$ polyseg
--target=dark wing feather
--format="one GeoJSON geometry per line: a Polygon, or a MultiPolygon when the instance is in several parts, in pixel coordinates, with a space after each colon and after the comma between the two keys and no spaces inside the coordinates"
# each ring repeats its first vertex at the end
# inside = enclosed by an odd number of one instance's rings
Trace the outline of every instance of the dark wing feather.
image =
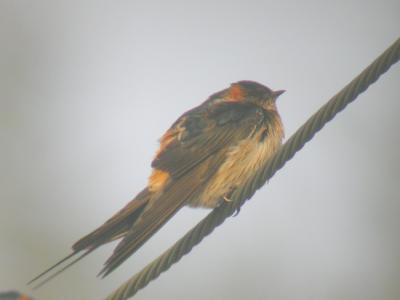
{"type": "Polygon", "coordinates": [[[158,169],[168,171],[172,177],[177,178],[185,173],[208,157],[221,149],[225,149],[229,146],[235,145],[239,141],[247,137],[255,127],[265,118],[261,108],[249,103],[227,103],[223,102],[206,109],[200,107],[190,111],[177,120],[172,128],[168,132],[175,132],[176,137],[156,156],[152,163],[152,167],[158,169]]]}
{"type": "Polygon", "coordinates": [[[151,200],[139,218],[116,248],[112,256],[106,261],[105,266],[100,273],[105,277],[116,268],[139,248],[187,202],[199,196],[208,180],[212,177],[221,165],[226,157],[226,152],[233,146],[250,135],[263,118],[259,108],[252,105],[240,103],[222,103],[211,110],[205,110],[201,108],[191,111],[180,118],[175,124],[179,124],[179,130],[173,127],[168,131],[176,133],[176,137],[160,152],[152,163],[152,167],[167,171],[174,179],[165,188],[159,197],[151,200]]]}

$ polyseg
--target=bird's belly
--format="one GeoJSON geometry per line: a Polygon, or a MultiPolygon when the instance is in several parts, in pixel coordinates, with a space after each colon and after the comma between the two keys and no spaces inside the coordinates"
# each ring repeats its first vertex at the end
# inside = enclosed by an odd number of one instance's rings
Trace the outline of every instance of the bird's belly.
{"type": "Polygon", "coordinates": [[[265,163],[278,148],[281,144],[282,137],[268,137],[262,143],[260,140],[258,137],[249,138],[241,142],[236,146],[231,148],[227,155],[227,158],[218,170],[215,175],[211,177],[200,196],[189,203],[189,206],[213,208],[219,205],[224,196],[227,200],[230,193],[236,188],[241,186],[253,177],[257,170],[265,164],[265,163]]]}

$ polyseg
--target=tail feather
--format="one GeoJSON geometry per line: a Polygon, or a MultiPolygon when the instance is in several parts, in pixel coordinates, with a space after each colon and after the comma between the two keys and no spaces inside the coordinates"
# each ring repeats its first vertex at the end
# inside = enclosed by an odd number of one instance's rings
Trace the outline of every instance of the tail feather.
{"type": "Polygon", "coordinates": [[[72,247],[74,251],[79,251],[87,248],[94,245],[94,244],[99,245],[109,242],[120,236],[127,231],[138,218],[140,216],[149,200],[151,195],[147,188],[140,192],[137,196],[118,212],[114,215],[101,226],[92,232],[82,238],[75,243],[72,247]]]}
{"type": "MultiPolygon", "coordinates": [[[[90,249],[89,249],[81,255],[57,271],[46,278],[38,284],[33,287],[34,291],[35,290],[39,288],[57,276],[63,272],[68,269],[86,256],[96,249],[98,247],[90,249]]],[[[29,282],[28,284],[32,283],[36,281],[40,278],[42,277],[57,266],[61,264],[63,262],[67,260],[65,258],[45,272],[38,276],[34,279],[29,282]]],[[[76,253],[72,253],[73,255],[77,254],[77,251],[76,253]]],[[[73,256],[69,255],[68,258],[72,257],[73,256]]]]}
{"type": "Polygon", "coordinates": [[[205,184],[214,173],[217,168],[209,166],[215,166],[219,157],[215,156],[204,161],[201,166],[193,169],[184,176],[176,180],[163,191],[162,194],[152,200],[146,207],[141,215],[117,246],[112,255],[106,262],[103,269],[100,271],[99,276],[105,277],[120,265],[130,256],[135,252],[153,235],[186,203],[200,196],[205,184]]]}
{"type": "MultiPolygon", "coordinates": [[[[104,278],[106,276],[114,270],[136,251],[153,235],[182,207],[181,203],[177,202],[176,205],[167,207],[167,209],[163,210],[155,217],[147,215],[145,210],[142,216],[127,234],[123,240],[118,244],[110,258],[106,262],[104,267],[98,275],[104,278]]],[[[160,203],[149,208],[149,211],[159,208],[160,203]]],[[[158,199],[157,202],[169,202],[163,196],[162,199],[158,199]]],[[[179,199],[183,203],[186,197],[179,199]]]]}
{"type": "Polygon", "coordinates": [[[49,276],[33,288],[38,288],[52,279],[79,261],[100,246],[107,243],[124,236],[141,215],[149,200],[151,195],[147,188],[140,193],[122,209],[97,229],[82,238],[75,243],[72,248],[73,252],[28,282],[29,285],[44,277],[52,271],[82,251],[86,251],[74,260],[63,267],[59,270],[49,276]]]}
{"type": "Polygon", "coordinates": [[[73,252],[56,263],[32,279],[27,283],[29,285],[41,278],[45,275],[47,274],[58,266],[60,265],[74,256],[79,252],[73,251],[75,252],[73,252]]]}

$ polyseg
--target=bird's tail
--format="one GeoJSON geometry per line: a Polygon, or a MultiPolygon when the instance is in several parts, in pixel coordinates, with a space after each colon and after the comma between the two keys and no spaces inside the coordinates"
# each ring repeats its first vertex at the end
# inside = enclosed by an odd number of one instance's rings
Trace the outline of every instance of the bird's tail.
{"type": "MultiPolygon", "coordinates": [[[[125,261],[130,256],[134,253],[163,226],[183,205],[200,196],[205,184],[214,173],[210,172],[210,168],[194,168],[180,178],[176,179],[163,189],[162,193],[158,195],[148,203],[140,216],[116,247],[113,253],[106,262],[102,270],[100,271],[99,276],[105,277],[109,274],[125,261]],[[203,173],[208,170],[208,174],[203,173]]],[[[215,162],[209,159],[206,166],[215,162]]],[[[214,160],[220,157],[213,157],[214,160]]]]}
{"type": "Polygon", "coordinates": [[[79,240],[72,246],[73,252],[65,257],[49,268],[28,282],[28,285],[32,284],[42,278],[44,278],[40,283],[34,286],[35,289],[43,285],[82,259],[100,246],[107,243],[120,238],[123,237],[139,217],[150,200],[151,194],[147,188],[143,190],[131,201],[123,208],[101,226],[79,240]],[[81,252],[84,252],[82,254],[50,275],[51,271],[52,271],[61,266],[81,252]],[[45,275],[49,275],[45,279],[45,275]]]}

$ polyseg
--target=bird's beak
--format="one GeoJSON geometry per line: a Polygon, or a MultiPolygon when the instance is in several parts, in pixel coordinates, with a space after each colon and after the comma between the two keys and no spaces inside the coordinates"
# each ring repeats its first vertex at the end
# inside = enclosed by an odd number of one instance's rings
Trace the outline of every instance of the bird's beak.
{"type": "Polygon", "coordinates": [[[275,99],[279,97],[279,96],[285,92],[285,90],[277,90],[279,91],[274,91],[273,94],[275,99]]]}

